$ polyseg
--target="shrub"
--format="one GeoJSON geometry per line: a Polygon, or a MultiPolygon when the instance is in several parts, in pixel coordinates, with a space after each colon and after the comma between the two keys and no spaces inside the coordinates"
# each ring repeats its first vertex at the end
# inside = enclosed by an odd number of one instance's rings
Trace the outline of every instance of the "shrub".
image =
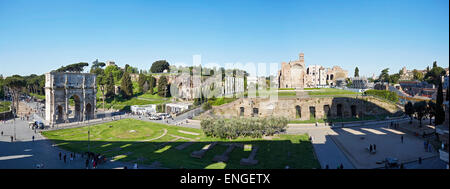
{"type": "Polygon", "coordinates": [[[207,118],[201,121],[201,127],[206,136],[213,137],[228,139],[234,139],[240,137],[245,137],[260,138],[263,136],[271,136],[277,133],[284,131],[289,121],[285,118],[269,117],[271,118],[241,118],[225,119],[211,118],[207,118]]]}

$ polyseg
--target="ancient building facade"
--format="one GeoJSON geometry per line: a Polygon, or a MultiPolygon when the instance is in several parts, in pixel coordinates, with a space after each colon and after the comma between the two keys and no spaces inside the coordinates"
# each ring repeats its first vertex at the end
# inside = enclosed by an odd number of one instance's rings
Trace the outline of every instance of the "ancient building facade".
{"type": "Polygon", "coordinates": [[[305,81],[306,69],[304,59],[304,53],[300,53],[299,55],[299,59],[294,61],[290,61],[289,63],[283,62],[281,65],[281,69],[278,73],[277,75],[279,86],[279,88],[292,88],[303,89],[305,86],[305,81]]]}
{"type": "Polygon", "coordinates": [[[339,66],[335,66],[331,68],[325,68],[319,65],[313,65],[306,67],[304,59],[304,53],[299,53],[299,59],[295,61],[291,61],[288,63],[283,62],[281,65],[281,70],[279,70],[277,74],[278,88],[295,88],[299,89],[323,86],[327,85],[334,86],[337,79],[343,79],[347,78],[348,71],[344,70],[339,66]]]}
{"type": "Polygon", "coordinates": [[[45,74],[46,79],[45,82],[46,104],[46,120],[51,124],[87,120],[95,118],[96,100],[96,75],[87,73],[65,73],[54,72],[45,74]],[[69,104],[73,103],[73,106],[69,104]]]}
{"type": "Polygon", "coordinates": [[[336,97],[320,98],[289,98],[274,100],[272,101],[267,98],[241,98],[231,103],[216,107],[213,107],[212,113],[217,116],[226,117],[261,117],[276,116],[299,120],[305,120],[327,118],[344,118],[368,116],[381,115],[401,114],[402,110],[393,104],[382,101],[372,97],[368,96],[361,98],[336,97]]]}

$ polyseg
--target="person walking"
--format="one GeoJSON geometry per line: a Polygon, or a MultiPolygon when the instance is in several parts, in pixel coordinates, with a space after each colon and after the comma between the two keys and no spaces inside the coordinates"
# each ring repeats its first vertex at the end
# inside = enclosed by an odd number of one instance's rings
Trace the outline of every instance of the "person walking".
{"type": "Polygon", "coordinates": [[[403,139],[403,134],[401,137],[401,143],[403,143],[404,137],[403,139]]]}
{"type": "Polygon", "coordinates": [[[372,153],[372,150],[373,148],[371,143],[369,147],[369,152],[372,153]]]}
{"type": "Polygon", "coordinates": [[[61,160],[61,156],[62,156],[61,152],[59,152],[59,160],[61,160]]]}
{"type": "Polygon", "coordinates": [[[343,169],[343,164],[341,162],[340,167],[340,169],[343,169]]]}
{"type": "Polygon", "coordinates": [[[3,136],[3,131],[1,131],[1,136],[3,136]]]}
{"type": "Polygon", "coordinates": [[[33,134],[32,139],[33,143],[34,142],[35,136],[33,134]]]}
{"type": "Polygon", "coordinates": [[[96,163],[95,159],[93,162],[93,168],[95,169],[97,164],[96,163]]]}
{"type": "Polygon", "coordinates": [[[63,157],[64,163],[66,163],[66,155],[65,153],[63,157]]]}
{"type": "Polygon", "coordinates": [[[13,136],[9,137],[11,138],[11,142],[13,142],[13,136]]]}
{"type": "Polygon", "coordinates": [[[85,164],[86,169],[90,168],[89,167],[89,159],[86,159],[85,164]]]}
{"type": "Polygon", "coordinates": [[[374,151],[376,152],[376,144],[373,144],[374,151]]]}

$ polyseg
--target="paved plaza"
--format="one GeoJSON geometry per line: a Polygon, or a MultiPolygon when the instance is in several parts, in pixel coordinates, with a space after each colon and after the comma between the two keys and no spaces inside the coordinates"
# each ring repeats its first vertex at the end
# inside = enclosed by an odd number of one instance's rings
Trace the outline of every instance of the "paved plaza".
{"type": "Polygon", "coordinates": [[[430,152],[425,151],[424,144],[424,139],[404,133],[398,130],[388,128],[384,126],[372,126],[368,127],[358,127],[334,129],[331,137],[347,156],[354,166],[358,169],[368,169],[384,167],[384,164],[376,163],[382,161],[386,158],[397,158],[401,164],[415,161],[420,157],[423,159],[438,156],[438,152],[434,149],[430,152]],[[376,153],[370,153],[368,148],[372,144],[376,144],[376,153]],[[403,135],[403,143],[400,141],[403,135]]]}

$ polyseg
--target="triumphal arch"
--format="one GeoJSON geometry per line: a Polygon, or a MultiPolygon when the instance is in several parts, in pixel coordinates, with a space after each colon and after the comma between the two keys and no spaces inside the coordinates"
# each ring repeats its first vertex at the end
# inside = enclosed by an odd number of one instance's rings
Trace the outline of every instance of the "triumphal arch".
{"type": "Polygon", "coordinates": [[[83,121],[95,118],[96,98],[96,75],[87,73],[57,72],[51,72],[46,74],[45,73],[46,79],[45,85],[46,101],[46,120],[52,125],[56,123],[63,123],[83,121]]]}

